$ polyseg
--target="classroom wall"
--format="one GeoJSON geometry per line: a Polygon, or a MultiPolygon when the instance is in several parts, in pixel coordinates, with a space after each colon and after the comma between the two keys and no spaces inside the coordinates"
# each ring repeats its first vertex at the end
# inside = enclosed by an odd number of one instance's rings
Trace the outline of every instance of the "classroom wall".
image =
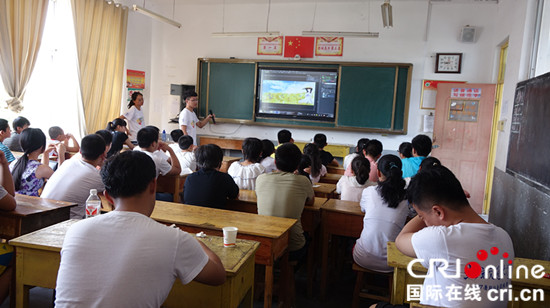
{"type": "MultiPolygon", "coordinates": [[[[421,79],[457,80],[482,83],[494,82],[495,42],[493,37],[497,12],[497,4],[465,2],[433,4],[428,36],[425,40],[428,1],[392,1],[395,26],[391,29],[382,28],[380,9],[381,1],[318,2],[313,30],[350,31],[380,31],[380,39],[344,38],[344,57],[318,57],[313,60],[377,62],[405,62],[414,64],[413,71],[407,135],[385,136],[364,133],[302,129],[292,129],[295,140],[309,140],[317,131],[327,134],[329,143],[354,144],[361,137],[377,138],[382,141],[386,149],[397,149],[401,142],[408,141],[422,130],[422,117],[430,112],[420,108],[421,79]],[[464,52],[462,74],[434,74],[435,52],[464,52]],[[461,27],[467,25],[479,27],[480,33],[477,43],[464,43],[457,41],[461,27]]],[[[256,56],[256,38],[212,38],[210,33],[224,31],[264,31],[266,26],[267,3],[255,1],[227,2],[225,6],[225,25],[222,25],[223,12],[221,3],[193,1],[176,1],[176,9],[173,14],[172,1],[147,2],[148,8],[179,21],[183,27],[179,29],[131,11],[129,18],[128,41],[135,48],[128,48],[126,61],[128,69],[138,69],[147,65],[143,61],[150,47],[150,66],[146,71],[147,88],[145,92],[146,122],[167,130],[177,128],[176,124],[168,125],[168,120],[177,114],[179,106],[177,97],[169,95],[170,84],[196,84],[196,59],[200,57],[284,59],[280,56],[256,56]],[[151,46],[143,46],[137,57],[134,53],[141,45],[135,44],[136,40],[150,41],[151,46]],[[151,33],[142,30],[142,24],[150,24],[151,33]]],[[[302,30],[311,30],[315,2],[311,1],[290,2],[272,1],[269,29],[281,31],[284,35],[300,35],[302,30]]],[[[276,132],[281,128],[230,124],[207,125],[198,133],[236,137],[253,137],[276,139],[276,132]]]]}

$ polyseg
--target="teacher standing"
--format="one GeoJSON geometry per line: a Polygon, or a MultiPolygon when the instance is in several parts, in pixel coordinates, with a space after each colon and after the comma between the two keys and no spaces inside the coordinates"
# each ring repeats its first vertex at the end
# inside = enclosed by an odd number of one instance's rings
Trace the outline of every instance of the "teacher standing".
{"type": "Polygon", "coordinates": [[[118,118],[127,120],[129,128],[129,137],[132,143],[136,143],[137,139],[137,134],[140,129],[145,127],[144,115],[141,109],[144,103],[143,96],[140,92],[134,92],[131,97],[131,100],[128,105],[129,110],[118,118]]]}
{"type": "Polygon", "coordinates": [[[196,131],[196,127],[203,128],[214,115],[208,114],[203,120],[199,121],[194,111],[194,110],[198,105],[198,94],[193,91],[186,93],[184,98],[186,105],[184,109],[180,113],[179,119],[179,123],[180,127],[184,134],[193,137],[193,144],[197,146],[196,131]]]}

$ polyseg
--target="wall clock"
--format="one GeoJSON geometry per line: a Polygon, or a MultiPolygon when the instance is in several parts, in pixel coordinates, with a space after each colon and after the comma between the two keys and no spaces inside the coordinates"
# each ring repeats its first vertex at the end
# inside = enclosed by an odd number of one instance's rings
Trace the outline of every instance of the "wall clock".
{"type": "Polygon", "coordinates": [[[437,53],[436,58],[435,73],[460,73],[461,71],[462,53],[437,53]]]}

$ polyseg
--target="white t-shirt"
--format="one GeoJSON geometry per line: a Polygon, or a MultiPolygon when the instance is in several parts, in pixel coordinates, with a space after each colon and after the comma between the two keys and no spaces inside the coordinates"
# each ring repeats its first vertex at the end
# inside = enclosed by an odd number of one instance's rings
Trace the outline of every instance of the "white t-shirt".
{"type": "Polygon", "coordinates": [[[81,157],[73,157],[62,164],[53,174],[47,182],[40,197],[45,198],[76,203],[79,205],[71,208],[70,219],[82,219],[85,215],[85,202],[90,194],[90,189],[96,189],[99,193],[105,190],[99,171],[95,166],[83,161],[81,157]]]}
{"type": "Polygon", "coordinates": [[[358,202],[360,201],[364,189],[370,186],[376,185],[376,183],[367,180],[363,185],[359,184],[355,176],[347,176],[343,175],[338,181],[336,187],[336,192],[340,195],[340,199],[342,200],[358,202]]]}
{"type": "Polygon", "coordinates": [[[270,157],[265,157],[260,163],[265,169],[265,173],[270,173],[276,170],[277,169],[276,167],[274,158],[270,157]]]}
{"type": "Polygon", "coordinates": [[[152,158],[155,164],[156,170],[156,174],[157,178],[160,175],[165,175],[172,169],[172,165],[168,162],[168,157],[162,151],[158,150],[152,153],[148,151],[142,149],[138,149],[152,158]]]}
{"type": "Polygon", "coordinates": [[[317,177],[313,177],[310,173],[310,178],[312,183],[318,183],[320,181],[320,177],[325,176],[327,174],[327,170],[325,166],[323,165],[321,165],[321,169],[319,175],[317,177]]]}
{"type": "Polygon", "coordinates": [[[343,168],[346,169],[348,168],[348,165],[350,165],[354,158],[358,156],[360,154],[354,153],[353,153],[345,156],[343,162],[343,168]]]}
{"type": "Polygon", "coordinates": [[[265,167],[259,163],[255,163],[250,165],[244,166],[239,162],[233,162],[230,166],[227,172],[233,179],[239,188],[240,189],[254,190],[255,188],[256,179],[260,174],[265,173],[265,167]]]}
{"type": "Polygon", "coordinates": [[[507,302],[491,301],[488,297],[488,289],[507,289],[511,282],[508,278],[508,260],[514,260],[513,244],[508,234],[501,228],[491,224],[469,223],[460,223],[449,227],[441,226],[426,227],[412,235],[412,244],[417,258],[424,260],[421,264],[428,269],[428,275],[423,282],[423,291],[430,287],[441,289],[442,297],[438,299],[429,295],[436,292],[424,292],[421,304],[428,305],[450,307],[507,307],[507,302]],[[473,285],[480,285],[480,301],[470,300],[450,300],[446,295],[452,286],[460,288],[459,293],[463,299],[465,299],[467,288],[473,285]],[[504,267],[503,272],[504,279],[495,279],[491,276],[484,278],[483,270],[489,265],[494,265],[500,273],[500,260],[503,260],[504,267]],[[477,262],[481,267],[482,275],[474,280],[465,275],[464,268],[471,262],[477,262]],[[457,259],[460,259],[460,278],[446,278],[440,273],[440,269],[449,275],[456,274],[457,264],[457,259]],[[436,262],[433,271],[429,268],[429,259],[444,259],[448,261],[448,267],[443,270],[444,262],[436,262]],[[479,250],[484,250],[487,257],[483,262],[477,258],[479,250]],[[498,252],[494,256],[491,251],[493,247],[498,248],[498,252]],[[503,256],[507,252],[507,257],[503,256]],[[429,278],[430,274],[434,276],[429,278]]]}
{"type": "Polygon", "coordinates": [[[363,229],[360,237],[357,241],[353,251],[353,255],[355,262],[361,266],[375,271],[384,272],[392,272],[394,268],[387,266],[387,241],[394,241],[404,225],[407,217],[408,211],[407,200],[402,201],[396,208],[390,208],[384,201],[376,189],[378,186],[371,186],[364,189],[360,203],[362,211],[365,212],[363,229]]]}
{"type": "Polygon", "coordinates": [[[130,134],[129,137],[131,141],[136,141],[137,139],[137,134],[140,129],[145,127],[144,115],[142,110],[138,110],[135,106],[132,106],[124,115],[128,122],[130,134]]]}
{"type": "Polygon", "coordinates": [[[179,122],[179,126],[184,125],[186,126],[187,134],[193,138],[193,144],[197,146],[196,131],[196,123],[199,122],[199,121],[195,113],[191,111],[186,108],[184,108],[180,113],[179,122]]]}
{"type": "Polygon", "coordinates": [[[183,284],[189,283],[201,272],[209,259],[197,240],[180,229],[163,225],[144,215],[134,212],[113,211],[109,213],[83,220],[75,224],[67,231],[61,251],[61,261],[56,284],[56,307],[160,307],[168,295],[177,276],[183,284]]]}
{"type": "Polygon", "coordinates": [[[197,167],[196,164],[196,160],[195,156],[193,152],[183,151],[181,149],[175,153],[178,158],[182,170],[180,174],[182,175],[187,174],[189,174],[196,171],[197,167]]]}

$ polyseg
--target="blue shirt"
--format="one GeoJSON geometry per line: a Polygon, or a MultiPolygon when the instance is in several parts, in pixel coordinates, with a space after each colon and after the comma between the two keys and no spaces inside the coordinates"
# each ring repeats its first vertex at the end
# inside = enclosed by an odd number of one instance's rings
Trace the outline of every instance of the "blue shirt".
{"type": "Polygon", "coordinates": [[[9,163],[10,163],[15,160],[15,158],[7,146],[5,146],[1,141],[0,143],[0,151],[4,152],[6,158],[8,162],[9,163]]]}
{"type": "Polygon", "coordinates": [[[406,158],[402,159],[402,166],[403,178],[411,177],[415,175],[418,171],[419,167],[421,163],[426,157],[420,156],[416,157],[414,157],[406,158]]]}

